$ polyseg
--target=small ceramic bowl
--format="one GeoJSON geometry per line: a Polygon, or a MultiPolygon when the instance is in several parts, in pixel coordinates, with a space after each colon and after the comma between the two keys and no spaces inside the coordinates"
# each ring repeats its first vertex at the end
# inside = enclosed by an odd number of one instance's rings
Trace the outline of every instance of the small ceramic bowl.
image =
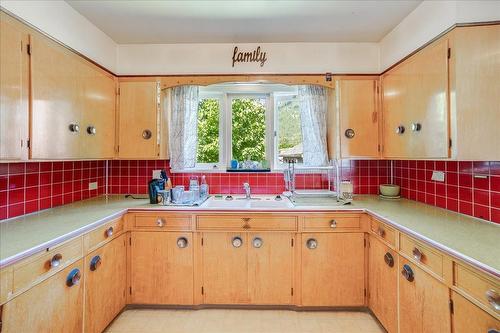
{"type": "Polygon", "coordinates": [[[399,185],[391,184],[381,184],[379,187],[380,194],[385,195],[383,196],[394,197],[399,196],[400,191],[400,187],[399,185]]]}

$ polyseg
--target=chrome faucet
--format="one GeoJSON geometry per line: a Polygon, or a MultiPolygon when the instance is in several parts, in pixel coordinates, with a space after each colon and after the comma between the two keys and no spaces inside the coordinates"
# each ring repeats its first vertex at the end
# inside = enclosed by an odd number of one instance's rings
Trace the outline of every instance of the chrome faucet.
{"type": "Polygon", "coordinates": [[[249,183],[245,183],[247,182],[243,183],[243,187],[245,191],[245,199],[250,200],[251,198],[251,189],[249,183]]]}

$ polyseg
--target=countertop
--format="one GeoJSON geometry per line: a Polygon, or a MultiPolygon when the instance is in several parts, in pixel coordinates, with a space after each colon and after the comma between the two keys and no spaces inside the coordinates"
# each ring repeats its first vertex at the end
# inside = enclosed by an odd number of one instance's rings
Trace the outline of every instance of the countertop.
{"type": "MultiPolygon", "coordinates": [[[[299,206],[286,210],[291,212],[312,211],[363,211],[417,238],[427,242],[447,253],[497,277],[500,277],[500,225],[413,201],[403,199],[395,201],[382,200],[377,196],[356,196],[352,205],[333,206],[326,200],[315,200],[315,205],[299,206]]],[[[177,210],[184,211],[208,211],[203,207],[173,207],[148,204],[148,199],[134,199],[116,196],[103,196],[86,200],[20,217],[2,221],[0,225],[0,267],[5,267],[46,248],[86,232],[129,211],[142,211],[146,210],[165,211],[177,210]]],[[[264,211],[278,211],[275,209],[267,209],[264,211]]]]}

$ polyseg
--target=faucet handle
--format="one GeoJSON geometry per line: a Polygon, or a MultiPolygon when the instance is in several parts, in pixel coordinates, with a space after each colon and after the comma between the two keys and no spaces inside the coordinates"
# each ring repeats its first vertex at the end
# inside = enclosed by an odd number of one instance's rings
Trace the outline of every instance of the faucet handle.
{"type": "Polygon", "coordinates": [[[250,187],[249,183],[245,182],[244,184],[243,182],[243,187],[246,188],[250,188],[250,187]]]}

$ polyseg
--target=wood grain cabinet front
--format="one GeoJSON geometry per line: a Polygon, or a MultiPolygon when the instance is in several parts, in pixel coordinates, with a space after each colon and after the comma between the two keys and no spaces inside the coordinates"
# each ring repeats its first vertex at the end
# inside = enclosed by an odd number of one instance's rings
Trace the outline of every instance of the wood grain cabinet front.
{"type": "Polygon", "coordinates": [[[500,320],[492,316],[478,307],[456,292],[452,291],[453,309],[453,321],[454,333],[495,333],[500,332],[500,320]]]}
{"type": "Polygon", "coordinates": [[[27,332],[47,333],[56,332],[82,332],[83,326],[83,306],[84,286],[83,260],[80,260],[5,304],[2,310],[2,332],[12,333],[27,332]]]}
{"type": "Polygon", "coordinates": [[[308,214],[304,219],[304,224],[303,229],[308,232],[310,231],[333,232],[341,231],[348,232],[359,230],[361,226],[360,221],[360,215],[340,214],[308,214]]]}
{"type": "Polygon", "coordinates": [[[126,235],[122,235],[89,254],[85,258],[85,311],[84,332],[89,333],[98,333],[103,332],[108,325],[123,308],[126,301],[126,250],[127,242],[126,235]]]}

